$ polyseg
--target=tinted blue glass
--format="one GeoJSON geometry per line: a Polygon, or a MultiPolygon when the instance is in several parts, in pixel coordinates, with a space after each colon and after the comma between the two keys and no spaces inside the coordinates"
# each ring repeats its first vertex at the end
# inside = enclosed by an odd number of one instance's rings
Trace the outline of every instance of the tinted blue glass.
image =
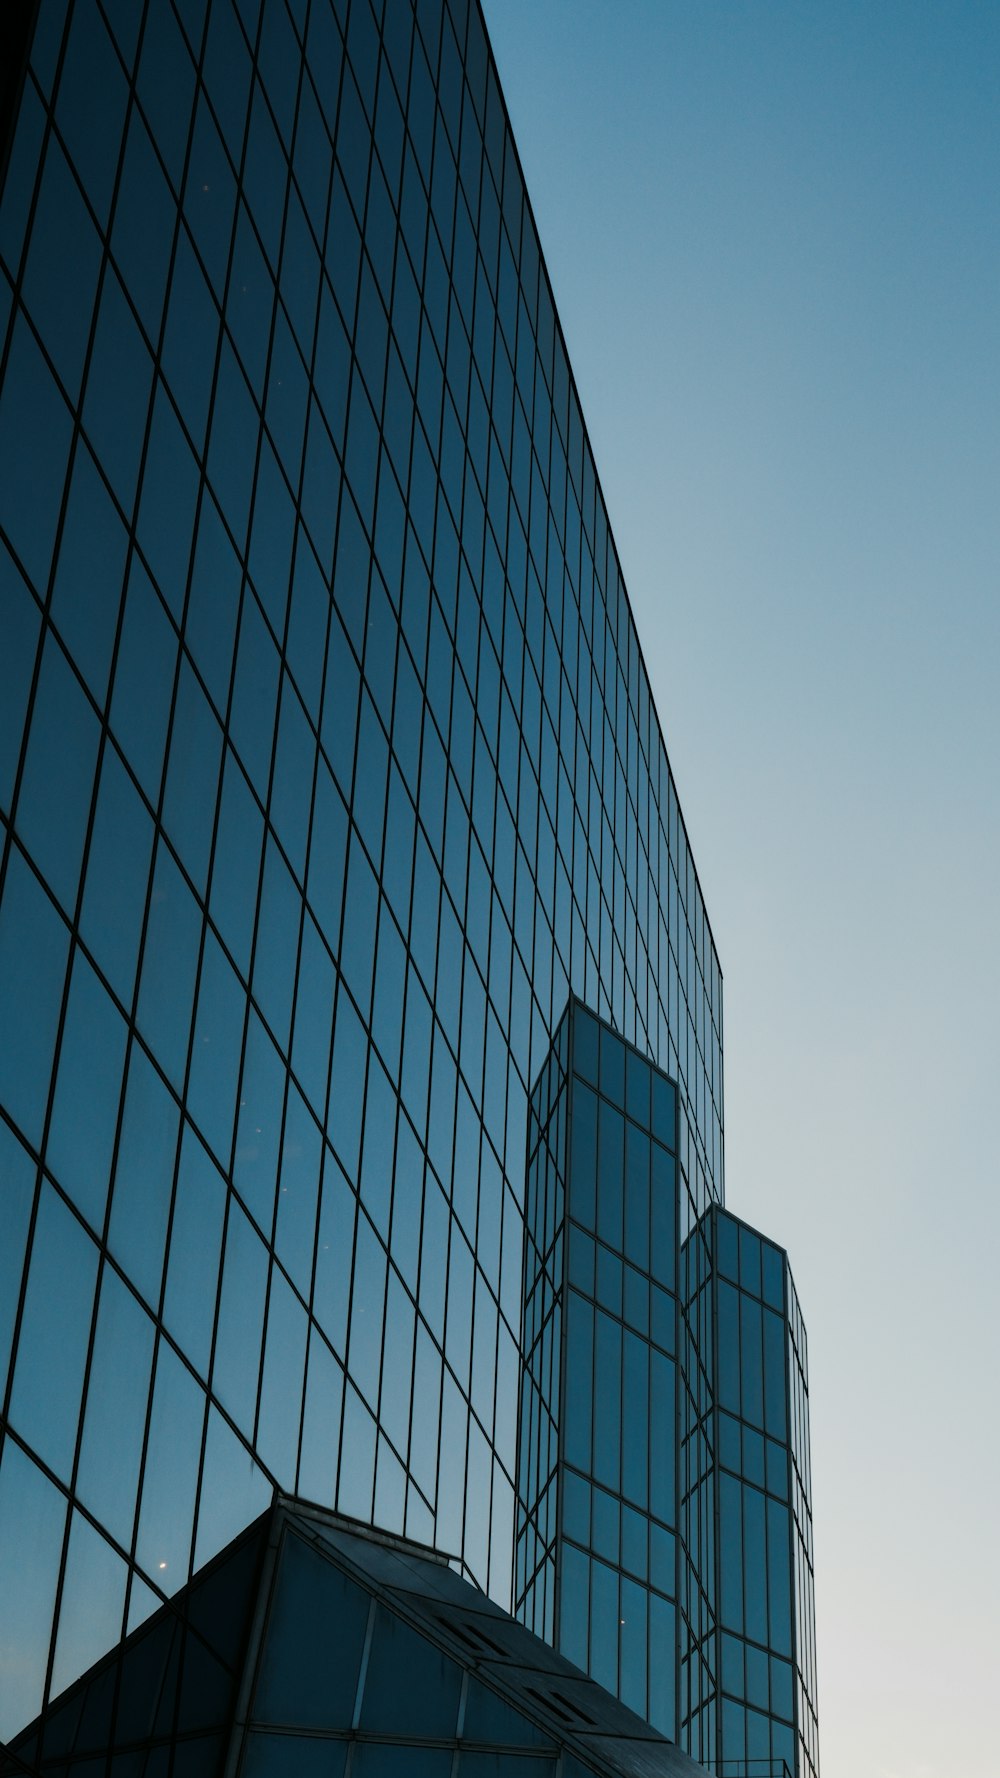
{"type": "Polygon", "coordinates": [[[651,1269],[656,1281],[672,1291],[676,1281],[676,1231],[677,1203],[676,1170],[674,1159],[655,1141],[652,1145],[651,1201],[652,1215],[651,1250],[651,1269]]]}
{"type": "Polygon", "coordinates": [[[199,1499],[194,1564],[196,1570],[214,1556],[272,1503],[274,1484],[253,1459],[246,1445],[237,1438],[218,1410],[209,1406],[204,1462],[199,1499]]]}
{"type": "Polygon", "coordinates": [[[207,1377],[216,1304],[226,1192],[224,1182],[190,1126],[184,1126],[170,1236],[170,1247],[163,1312],[166,1325],[202,1377],[207,1377]]]}
{"type": "Polygon", "coordinates": [[[131,1007],[135,983],[140,937],[145,913],[153,835],[153,824],[114,748],[104,748],[88,861],[81,916],[81,934],[123,1004],[131,1007]]]}
{"type": "Polygon", "coordinates": [[[239,1113],[233,1178],[240,1194],[260,1226],[270,1235],[274,1214],[285,1084],[281,1059],[257,1015],[252,1011],[248,1023],[246,1048],[239,1097],[239,1113]]]}
{"type": "Polygon", "coordinates": [[[265,850],[253,971],[254,996],[282,1050],[287,1051],[289,1039],[301,910],[301,899],[289,869],[275,841],[269,837],[265,850]]]}
{"type": "Polygon", "coordinates": [[[81,445],[76,454],[53,591],[52,616],[99,705],[104,705],[119,613],[127,543],[127,534],[89,451],[81,445]]]}
{"type": "Polygon", "coordinates": [[[25,271],[24,300],[44,345],[72,401],[78,400],[101,262],[101,244],[77,184],[57,140],[50,137],[25,271]],[[67,262],[75,267],[72,279],[65,276],[67,262]]]}
{"type": "Polygon", "coordinates": [[[781,1441],[786,1437],[785,1324],[779,1316],[765,1309],[763,1313],[764,1355],[764,1386],[765,1422],[769,1433],[781,1441]]]}
{"type": "Polygon", "coordinates": [[[102,1275],[95,1339],[85,1408],[83,1437],[77,1483],[80,1500],[127,1550],[131,1546],[150,1383],[154,1331],[152,1322],[113,1271],[106,1265],[102,1275]]]}
{"type": "Polygon", "coordinates": [[[198,492],[198,469],[164,389],[160,385],[156,391],[144,465],[137,529],[138,539],[161,593],[178,625],[182,618],[198,492]]]}
{"type": "Polygon", "coordinates": [[[731,1219],[723,1215],[717,1215],[715,1222],[716,1244],[716,1259],[721,1275],[735,1283],[739,1281],[738,1260],[738,1227],[731,1219]]]}
{"type": "Polygon", "coordinates": [[[111,238],[112,251],[124,280],[137,305],[148,338],[154,345],[158,341],[175,220],[175,206],[148,133],[138,111],[133,110],[129,123],[111,238]]]}
{"type": "Polygon", "coordinates": [[[241,576],[238,558],[226,533],[215,502],[206,491],[200,510],[185,629],[185,641],[217,711],[226,714],[233,663],[233,648],[239,605],[241,576]]]}
{"type": "Polygon", "coordinates": [[[255,1445],[262,1459],[281,1487],[289,1491],[294,1488],[305,1368],[307,1324],[305,1311],[277,1267],[272,1267],[268,1302],[259,1411],[255,1445]]]}
{"type": "Polygon", "coordinates": [[[19,265],[30,206],[36,182],[45,121],[41,105],[31,84],[27,82],[22,91],[17,130],[8,141],[8,157],[2,194],[0,194],[0,253],[15,276],[19,265]]]}
{"type": "Polygon", "coordinates": [[[459,1667],[383,1607],[378,1607],[362,1702],[361,1727],[384,1734],[401,1733],[418,1736],[451,1736],[455,1735],[462,1675],[459,1667]]]}
{"type": "Polygon", "coordinates": [[[119,152],[127,94],[126,82],[100,15],[95,6],[74,7],[57,99],[57,120],[101,227],[106,223],[119,152]]]}
{"type": "Polygon", "coordinates": [[[181,663],[163,809],[165,827],[200,895],[204,893],[216,800],[222,741],[222,734],[205,697],[186,661],[181,663]]]}
{"type": "Polygon", "coordinates": [[[587,1087],[577,1082],[572,1091],[573,1122],[572,1127],[572,1156],[569,1172],[571,1214],[591,1230],[595,1227],[596,1209],[597,1143],[597,1098],[587,1087]]]}
{"type": "Polygon", "coordinates": [[[187,1061],[202,922],[202,915],[166,843],[161,839],[157,848],[142,959],[137,1014],[139,1028],[177,1092],[182,1088],[187,1061]]]}
{"type": "Polygon", "coordinates": [[[792,1604],[790,1590],[789,1547],[789,1509],[768,1498],[766,1505],[767,1516],[768,1618],[769,1639],[772,1647],[780,1654],[789,1655],[792,1651],[792,1604]]]}
{"type": "Polygon", "coordinates": [[[169,1594],[188,1579],[198,1468],[205,1415],[205,1396],[192,1376],[161,1337],[157,1351],[153,1399],[143,1477],[136,1547],[137,1561],[154,1583],[169,1594]]]}
{"type": "Polygon", "coordinates": [[[649,1270],[649,1225],[650,1143],[644,1133],[628,1121],[626,1128],[625,1235],[625,1252],[635,1265],[645,1270],[649,1270]]]}
{"type": "Polygon", "coordinates": [[[762,1245],[763,1277],[763,1293],[765,1302],[780,1312],[784,1307],[784,1260],[780,1251],[765,1241],[762,1245]]]}
{"type": "Polygon", "coordinates": [[[325,1738],[313,1739],[300,1735],[249,1733],[246,1738],[241,1770],[249,1778],[282,1778],[292,1765],[301,1778],[342,1778],[349,1747],[347,1743],[338,1744],[325,1738]]]}
{"type": "Polygon", "coordinates": [[[224,343],[221,351],[209,446],[209,469],[213,487],[225,518],[238,544],[241,548],[246,540],[257,438],[260,427],[260,417],[245,378],[228,344],[224,343]]]}
{"type": "Polygon", "coordinates": [[[71,429],[69,413],[23,317],[15,326],[3,386],[3,400],[0,406],[0,485],[4,490],[4,523],[9,540],[37,591],[44,596],[47,587],[57,515],[63,490],[71,429]]]}
{"type": "Polygon", "coordinates": [[[97,1250],[76,1219],[49,1185],[43,1185],[34,1231],[30,1266],[10,1406],[11,1423],[61,1480],[70,1480],[91,1320],[97,1264],[97,1250]]]}
{"type": "Polygon", "coordinates": [[[319,1129],[301,1097],[293,1087],[289,1091],[282,1145],[281,1169],[275,1229],[275,1248],[278,1256],[304,1298],[309,1296],[316,1236],[317,1205],[321,1162],[321,1139],[319,1129]]]}
{"type": "Polygon", "coordinates": [[[11,1439],[6,1440],[0,1463],[0,1594],[17,1627],[17,1659],[0,1663],[0,1736],[7,1740],[37,1714],[42,1702],[67,1509],[65,1498],[11,1439]],[[31,1564],[24,1561],[26,1543],[34,1553],[31,1564]]]}
{"type": "Polygon", "coordinates": [[[175,185],[179,183],[194,91],[194,71],[181,33],[172,10],[167,8],[162,15],[158,8],[151,17],[144,33],[138,83],[139,96],[171,178],[175,185]]]}
{"type": "Polygon", "coordinates": [[[98,1234],[103,1231],[120,1101],[127,1032],[125,1023],[82,952],[76,952],[59,1056],[56,1090],[46,1149],[46,1165],[98,1234]]]}
{"type": "Polygon", "coordinates": [[[266,799],[274,741],[274,725],[279,673],[279,658],[259,607],[253,598],[245,596],[242,609],[230,724],[234,742],[255,789],[262,800],[266,799]]]}
{"type": "Polygon", "coordinates": [[[5,644],[0,659],[0,811],[9,810],[22,739],[40,630],[40,612],[4,547],[0,556],[0,616],[5,644]]]}
{"type": "Polygon", "coordinates": [[[258,1388],[262,1329],[267,1279],[266,1249],[237,1203],[230,1199],[212,1383],[213,1390],[236,1423],[249,1437],[252,1433],[258,1388]]]}
{"type": "Polygon", "coordinates": [[[263,848],[263,816],[234,754],[226,750],[210,897],[212,916],[241,973],[248,976],[256,910],[256,892],[263,848]]]}
{"type": "Polygon", "coordinates": [[[162,351],[163,373],[180,411],[181,417],[198,453],[203,450],[220,332],[220,315],[208,283],[185,232],[178,237],[162,351]]]}
{"type": "Polygon", "coordinates": [[[50,1693],[57,1696],[97,1659],[115,1645],[122,1634],[128,1570],[122,1559],[78,1511],[72,1517],[60,1605],[50,1693]]]}
{"type": "Polygon", "coordinates": [[[343,1393],[343,1373],[325,1342],[315,1331],[310,1337],[297,1491],[302,1497],[324,1503],[334,1500],[343,1393]]]}
{"type": "Polygon", "coordinates": [[[131,1050],[108,1238],[111,1250],[154,1311],[159,1306],[165,1244],[177,1150],[179,1108],[138,1043],[131,1050]]]}
{"type": "Polygon", "coordinates": [[[85,429],[107,475],[115,495],[126,514],[132,512],[149,403],[152,368],[150,355],[131,313],[118,279],[108,272],[104,282],[85,395],[83,415],[85,429]]]}
{"type": "Polygon", "coordinates": [[[133,563],[119,644],[110,712],[111,726],[136,777],[153,806],[157,805],[164,764],[164,752],[177,657],[177,637],[140,564],[133,563]]]}
{"type": "Polygon", "coordinates": [[[199,985],[188,1092],[188,1107],[217,1158],[228,1167],[230,1157],[246,1004],[243,989],[211,932],[206,937],[199,985]]]}
{"type": "Polygon", "coordinates": [[[599,1236],[617,1252],[621,1252],[623,1244],[624,1141],[624,1117],[603,1099],[599,1107],[599,1151],[597,1213],[597,1231],[599,1236]]]}
{"type": "Polygon", "coordinates": [[[12,1339],[35,1184],[35,1165],[6,1123],[0,1123],[0,1188],[3,1198],[6,1236],[0,1247],[0,1395],[5,1394],[12,1339]]]}
{"type": "Polygon", "coordinates": [[[66,967],[68,932],[20,854],[15,851],[10,856],[0,909],[0,1014],[5,1030],[16,1035],[16,1041],[0,1045],[0,1093],[9,1112],[36,1147],[40,1143],[66,967]]]}
{"type": "Polygon", "coordinates": [[[745,1417],[756,1427],[763,1427],[763,1395],[761,1310],[758,1303],[740,1294],[740,1362],[742,1386],[742,1410],[745,1417]]]}

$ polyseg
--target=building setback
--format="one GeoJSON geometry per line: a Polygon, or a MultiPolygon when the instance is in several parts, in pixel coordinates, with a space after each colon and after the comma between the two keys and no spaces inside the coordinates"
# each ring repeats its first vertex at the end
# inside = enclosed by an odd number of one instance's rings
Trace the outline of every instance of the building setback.
{"type": "MultiPolygon", "coordinates": [[[[451,1555],[489,1596],[554,1636],[553,1606],[526,1598],[525,1489],[517,1477],[527,1254],[538,1237],[530,1166],[539,1115],[529,1107],[568,1005],[586,1007],[675,1091],[676,1338],[677,1517],[648,1520],[677,1534],[671,1678],[656,1670],[640,1711],[704,1764],[757,1757],[750,1712],[775,1716],[758,1663],[787,1657],[725,1606],[727,1526],[758,1511],[758,1421],[714,1379],[705,1329],[730,1313],[780,1313],[791,1332],[793,1568],[811,1577],[804,1338],[789,1282],[780,1310],[725,1266],[721,974],[478,0],[18,0],[5,12],[0,145],[0,1013],[0,1740],[13,1741],[127,1637],[136,1637],[283,1495],[451,1555]]],[[[810,1578],[797,1629],[796,1771],[816,1764],[810,1578]]],[[[636,1583],[621,1542],[621,1587],[636,1583]]]]}

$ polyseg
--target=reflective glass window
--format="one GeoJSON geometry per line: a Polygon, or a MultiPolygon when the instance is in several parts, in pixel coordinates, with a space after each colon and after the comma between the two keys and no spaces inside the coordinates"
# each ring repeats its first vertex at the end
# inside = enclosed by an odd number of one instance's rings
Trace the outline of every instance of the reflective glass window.
{"type": "Polygon", "coordinates": [[[175,220],[175,204],[139,111],[133,109],[128,128],[111,238],[112,251],[125,282],[136,303],[147,336],[154,345],[158,342],[175,220]]]}
{"type": "Polygon", "coordinates": [[[144,1465],[136,1550],[137,1560],[148,1576],[168,1594],[186,1583],[189,1573],[194,1509],[206,1405],[203,1391],[162,1337],[158,1346],[149,1436],[144,1465]]]}
{"type": "Polygon", "coordinates": [[[0,1123],[0,1177],[3,1181],[6,1237],[0,1245],[0,1397],[5,1395],[13,1329],[18,1307],[20,1286],[34,1192],[36,1166],[6,1123],[0,1123]]]}
{"type": "Polygon", "coordinates": [[[47,1142],[46,1165],[98,1234],[103,1232],[121,1093],[127,1031],[125,1022],[81,950],[76,951],[60,1049],[55,1095],[47,1142]]]}
{"type": "Polygon", "coordinates": [[[215,1407],[210,1405],[205,1443],[205,1453],[199,1497],[194,1567],[198,1569],[226,1546],[272,1503],[273,1482],[254,1460],[246,1444],[240,1441],[215,1407]]]}
{"type": "Polygon", "coordinates": [[[198,469],[163,385],[156,390],[143,473],[137,529],[138,539],[161,593],[176,622],[180,623],[183,611],[198,493],[198,469]]]}
{"type": "Polygon", "coordinates": [[[199,895],[204,893],[216,800],[223,734],[187,661],[182,661],[178,684],[163,809],[164,824],[199,895]]]}
{"type": "Polygon", "coordinates": [[[58,93],[57,120],[101,226],[106,222],[119,155],[127,95],[126,83],[111,42],[98,11],[87,7],[74,8],[58,93]]]}
{"type": "Polygon", "coordinates": [[[0,545],[0,613],[5,643],[0,659],[0,811],[8,812],[18,762],[37,649],[40,627],[39,610],[4,547],[0,545]]]}
{"type": "Polygon", "coordinates": [[[264,1354],[258,1417],[254,1443],[261,1459],[282,1487],[289,1491],[294,1489],[302,1405],[307,1333],[306,1312],[278,1268],[272,1266],[264,1342],[264,1354]]]}
{"type": "Polygon", "coordinates": [[[17,1659],[0,1662],[0,1736],[9,1739],[37,1714],[41,1706],[50,1650],[50,1640],[67,1510],[66,1499],[11,1439],[6,1440],[0,1461],[0,1593],[10,1622],[17,1625],[17,1659]],[[34,1556],[30,1564],[23,1559],[27,1542],[34,1556]]]}
{"type": "Polygon", "coordinates": [[[247,1437],[252,1434],[257,1397],[268,1266],[266,1248],[238,1204],[231,1197],[228,1216],[222,1284],[212,1381],[213,1391],[247,1437]]]}
{"type": "Polygon", "coordinates": [[[134,562],[119,644],[111,706],[111,725],[140,784],[153,806],[157,806],[164,763],[164,750],[177,655],[177,637],[141,568],[134,562]]]}
{"type": "Polygon", "coordinates": [[[177,1092],[183,1087],[189,1045],[202,922],[202,914],[166,843],[161,839],[157,848],[141,967],[137,1013],[138,1027],[177,1092]]]}
{"type": "Polygon", "coordinates": [[[122,1559],[79,1512],[73,1512],[56,1638],[50,1693],[57,1696],[118,1641],[122,1633],[128,1569],[122,1559]]]}
{"type": "Polygon", "coordinates": [[[80,924],[82,936],[122,1003],[130,1008],[133,997],[141,932],[144,919],[153,836],[153,823],[113,747],[104,748],[94,820],[91,835],[80,924]]]}
{"type": "Polygon", "coordinates": [[[190,1126],[184,1125],[170,1237],[170,1247],[163,1312],[165,1324],[201,1376],[207,1377],[216,1303],[226,1191],[224,1181],[190,1126]]]}
{"type": "Polygon", "coordinates": [[[36,1147],[40,1142],[66,968],[68,932],[19,852],[11,851],[0,909],[0,1012],[5,1030],[16,1033],[18,1041],[0,1045],[0,1089],[6,1108],[36,1147]]]}
{"type": "Polygon", "coordinates": [[[44,648],[21,786],[16,825],[25,843],[68,913],[74,911],[93,782],[98,736],[97,720],[53,635],[49,632],[44,648]]]}
{"type": "Polygon", "coordinates": [[[42,340],[72,401],[79,397],[84,359],[90,332],[101,259],[101,242],[58,140],[50,136],[24,277],[24,300],[42,340]],[[65,276],[66,264],[73,264],[73,278],[65,276]]]}
{"type": "Polygon", "coordinates": [[[61,1480],[68,1481],[72,1467],[93,1306],[98,1249],[54,1190],[46,1184],[42,1189],[33,1236],[31,1259],[10,1406],[11,1423],[61,1480]]]}
{"type": "Polygon", "coordinates": [[[453,1737],[456,1731],[459,1696],[462,1682],[462,1670],[444,1654],[381,1605],[376,1610],[375,1628],[367,1670],[361,1714],[361,1727],[384,1734],[453,1737]]]}
{"type": "Polygon", "coordinates": [[[134,503],[141,454],[148,413],[153,367],[149,352],[131,312],[118,278],[110,271],[105,275],[82,413],[85,429],[124,513],[130,514],[134,503]]]}
{"type": "Polygon", "coordinates": [[[110,1266],[104,1266],[87,1396],[77,1488],[81,1501],[126,1550],[131,1547],[150,1384],[154,1333],[153,1323],[110,1266]]]}
{"type": "Polygon", "coordinates": [[[187,1101],[190,1111],[219,1161],[228,1168],[232,1141],[246,1002],[244,991],[217,941],[210,932],[206,935],[198,993],[187,1101]]]}
{"type": "Polygon", "coordinates": [[[159,1307],[165,1244],[177,1148],[179,1107],[140,1046],[134,1042],[131,1050],[108,1238],[111,1250],[154,1311],[159,1307]]]}

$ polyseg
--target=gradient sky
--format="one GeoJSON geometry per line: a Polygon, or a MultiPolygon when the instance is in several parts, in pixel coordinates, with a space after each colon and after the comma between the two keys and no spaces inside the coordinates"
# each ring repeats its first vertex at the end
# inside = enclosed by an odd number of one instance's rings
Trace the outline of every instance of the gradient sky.
{"type": "Polygon", "coordinates": [[[1000,945],[1000,7],[995,0],[485,0],[486,15],[724,971],[728,1203],[788,1246],[810,1332],[822,1778],[998,1778],[1000,1755],[995,1703],[1000,1642],[1000,1409],[998,1164],[1000,945]]]}

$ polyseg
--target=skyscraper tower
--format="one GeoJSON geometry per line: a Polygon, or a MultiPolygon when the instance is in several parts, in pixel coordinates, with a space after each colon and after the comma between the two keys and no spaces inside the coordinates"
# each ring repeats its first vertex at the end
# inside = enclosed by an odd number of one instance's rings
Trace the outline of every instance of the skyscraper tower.
{"type": "MultiPolygon", "coordinates": [[[[505,1610],[513,1600],[529,1100],[572,995],[676,1086],[683,1243],[723,1202],[721,974],[502,95],[475,0],[41,0],[6,8],[0,218],[0,1172],[0,1739],[13,1740],[110,1650],[151,1623],[282,1494],[447,1553],[505,1610]]],[[[676,1732],[701,1758],[719,1751],[698,1739],[699,1706],[678,1708],[676,1732]]]]}

